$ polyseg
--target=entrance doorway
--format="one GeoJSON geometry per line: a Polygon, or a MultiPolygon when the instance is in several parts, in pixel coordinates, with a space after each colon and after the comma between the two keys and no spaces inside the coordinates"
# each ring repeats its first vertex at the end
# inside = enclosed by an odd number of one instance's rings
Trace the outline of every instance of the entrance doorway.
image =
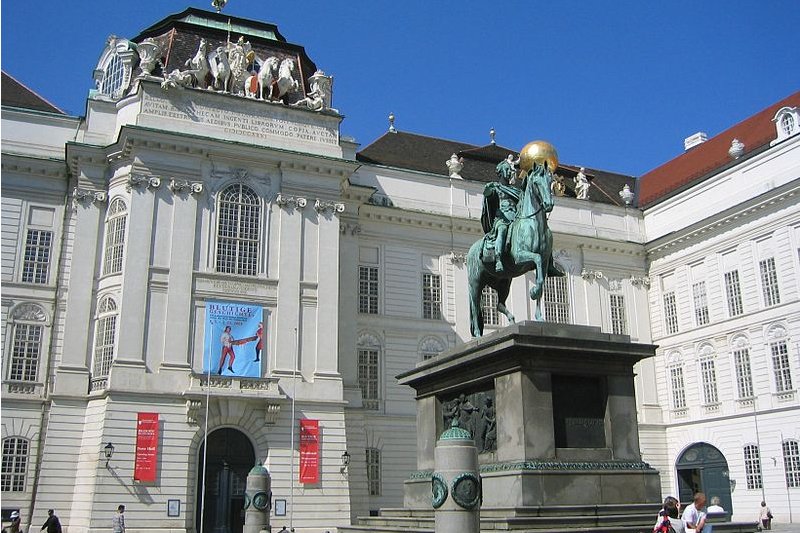
{"type": "Polygon", "coordinates": [[[715,496],[720,498],[720,504],[731,517],[733,511],[728,466],[724,455],[715,447],[706,443],[695,443],[685,450],[678,459],[676,466],[679,489],[679,498],[682,503],[691,502],[696,492],[704,492],[709,500],[715,496]]]}
{"type": "Polygon", "coordinates": [[[240,431],[228,427],[214,431],[208,435],[207,468],[205,476],[205,505],[202,511],[204,452],[205,442],[201,445],[199,452],[198,467],[196,529],[200,531],[201,515],[203,511],[203,533],[242,533],[244,521],[244,496],[247,475],[255,464],[255,452],[249,439],[240,431]]]}

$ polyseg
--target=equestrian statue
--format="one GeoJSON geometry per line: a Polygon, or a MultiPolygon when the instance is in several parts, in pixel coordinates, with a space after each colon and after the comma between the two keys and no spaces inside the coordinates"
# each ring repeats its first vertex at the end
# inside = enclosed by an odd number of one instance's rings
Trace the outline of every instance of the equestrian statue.
{"type": "Polygon", "coordinates": [[[498,292],[497,310],[506,316],[512,324],[515,320],[505,304],[513,278],[535,269],[535,279],[529,296],[536,301],[535,320],[542,321],[541,300],[546,276],[564,276],[555,266],[552,257],[552,233],[548,227],[547,214],[552,211],[551,179],[558,165],[558,158],[555,148],[545,141],[533,141],[523,148],[517,161],[511,155],[496,166],[498,181],[487,183],[484,189],[484,202],[481,220],[485,235],[471,246],[466,258],[469,282],[471,334],[475,337],[482,336],[484,323],[481,299],[483,288],[489,286],[498,292]]]}

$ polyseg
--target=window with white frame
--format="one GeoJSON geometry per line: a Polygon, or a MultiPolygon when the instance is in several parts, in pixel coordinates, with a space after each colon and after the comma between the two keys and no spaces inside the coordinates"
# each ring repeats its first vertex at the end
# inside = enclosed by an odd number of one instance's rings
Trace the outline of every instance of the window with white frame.
{"type": "Polygon", "coordinates": [[[754,391],[749,349],[746,345],[733,350],[734,365],[737,383],[737,391],[739,399],[746,399],[754,397],[754,391]]]}
{"type": "Polygon", "coordinates": [[[435,319],[437,320],[442,318],[442,297],[441,278],[439,274],[427,273],[422,273],[422,316],[426,319],[435,319]]]}
{"type": "Polygon", "coordinates": [[[711,405],[719,403],[718,396],[717,381],[715,365],[715,361],[713,355],[703,355],[700,360],[700,371],[703,393],[703,397],[704,405],[711,405]]]}
{"type": "Polygon", "coordinates": [[[787,137],[793,133],[794,133],[796,121],[793,115],[786,113],[781,117],[780,124],[782,130],[787,137]]]}
{"type": "Polygon", "coordinates": [[[489,286],[485,286],[482,291],[481,298],[481,304],[484,320],[484,324],[495,326],[499,325],[499,313],[497,309],[498,301],[498,294],[496,290],[489,286]]]}
{"type": "Polygon", "coordinates": [[[624,335],[628,333],[624,294],[610,294],[610,313],[612,333],[624,335]]]}
{"type": "Polygon", "coordinates": [[[666,332],[668,335],[677,333],[679,330],[677,309],[676,296],[674,291],[669,291],[663,295],[663,303],[665,323],[666,332]]]}
{"type": "Polygon", "coordinates": [[[426,337],[420,344],[420,357],[422,361],[428,360],[440,354],[444,349],[444,344],[438,339],[434,337],[426,337]]]}
{"type": "Polygon", "coordinates": [[[773,145],[786,139],[796,134],[800,133],[800,129],[798,122],[800,119],[800,107],[783,107],[777,111],[773,119],[776,127],[776,139],[769,144],[773,145]]]}
{"type": "Polygon", "coordinates": [[[774,257],[770,257],[760,261],[759,266],[764,306],[772,306],[780,303],[780,295],[774,257]]]}
{"type": "Polygon", "coordinates": [[[359,266],[359,312],[365,314],[378,314],[379,304],[379,278],[378,267],[366,266],[359,266]]]}
{"type": "Polygon", "coordinates": [[[382,492],[381,481],[381,456],[379,448],[369,447],[366,450],[366,460],[367,472],[368,490],[370,496],[380,496],[382,492]]]}
{"type": "Polygon", "coordinates": [[[381,344],[377,337],[368,333],[362,333],[357,342],[357,364],[358,380],[362,395],[362,404],[364,409],[373,410],[378,410],[380,406],[380,372],[381,344]]]}
{"type": "Polygon", "coordinates": [[[44,327],[39,324],[21,323],[14,323],[13,330],[11,353],[8,375],[8,380],[36,382],[38,373],[38,366],[41,350],[44,327]]]}
{"type": "Polygon", "coordinates": [[[724,280],[726,297],[728,314],[732,317],[741,315],[743,312],[743,305],[738,270],[733,270],[724,273],[724,280]]]}
{"type": "Polygon", "coordinates": [[[26,478],[29,448],[29,441],[20,437],[9,437],[3,439],[2,458],[2,468],[0,472],[0,487],[3,492],[24,492],[26,478]]]}
{"type": "Polygon", "coordinates": [[[258,263],[261,217],[261,200],[253,190],[242,184],[234,184],[219,192],[218,199],[217,241],[216,254],[216,272],[254,276],[258,274],[258,263]]]}
{"type": "Polygon", "coordinates": [[[117,321],[117,306],[115,301],[111,297],[107,296],[101,299],[98,306],[95,330],[95,336],[94,357],[92,379],[107,378],[113,361],[115,350],[116,329],[117,321]]]}
{"type": "Polygon", "coordinates": [[[793,488],[800,487],[800,447],[797,440],[787,440],[783,442],[782,448],[786,480],[786,486],[789,488],[793,488]]]}
{"type": "Polygon", "coordinates": [[[775,381],[776,391],[779,393],[793,390],[792,379],[788,350],[788,346],[786,340],[781,340],[770,344],[773,372],[775,381]]]}
{"type": "Polygon", "coordinates": [[[48,282],[48,278],[53,232],[48,230],[28,229],[26,239],[23,263],[22,276],[22,282],[30,283],[45,284],[48,282]]]}
{"type": "Polygon", "coordinates": [[[120,198],[115,198],[108,207],[106,224],[105,239],[105,248],[103,270],[103,275],[116,274],[122,271],[123,264],[127,217],[127,206],[124,200],[120,198]]]}
{"type": "Polygon", "coordinates": [[[701,326],[709,323],[709,312],[705,280],[693,283],[692,287],[692,291],[694,307],[695,326],[701,326]]]}
{"type": "Polygon", "coordinates": [[[747,489],[752,490],[757,489],[761,489],[763,486],[759,447],[755,445],[746,445],[743,450],[747,489]]]}
{"type": "Polygon", "coordinates": [[[686,408],[686,400],[685,391],[683,370],[682,366],[674,365],[669,368],[669,372],[672,395],[672,406],[673,410],[680,410],[686,408]]]}
{"type": "Polygon", "coordinates": [[[125,76],[125,66],[122,60],[118,54],[114,54],[111,58],[107,65],[101,81],[99,90],[103,94],[111,96],[118,96],[122,89],[125,76]]]}
{"type": "Polygon", "coordinates": [[[545,280],[542,298],[542,302],[544,317],[545,321],[557,323],[562,323],[567,324],[571,323],[570,314],[570,303],[567,276],[559,277],[554,277],[548,276],[545,280]]]}

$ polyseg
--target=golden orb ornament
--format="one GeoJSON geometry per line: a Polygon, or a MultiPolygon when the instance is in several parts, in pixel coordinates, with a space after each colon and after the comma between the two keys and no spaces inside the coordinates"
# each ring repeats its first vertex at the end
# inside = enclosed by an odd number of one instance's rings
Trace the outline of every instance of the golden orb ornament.
{"type": "Polygon", "coordinates": [[[551,174],[555,172],[558,166],[558,156],[555,147],[547,141],[538,140],[529,143],[522,148],[520,155],[519,166],[521,170],[530,171],[533,167],[534,163],[541,165],[546,165],[551,174]]]}

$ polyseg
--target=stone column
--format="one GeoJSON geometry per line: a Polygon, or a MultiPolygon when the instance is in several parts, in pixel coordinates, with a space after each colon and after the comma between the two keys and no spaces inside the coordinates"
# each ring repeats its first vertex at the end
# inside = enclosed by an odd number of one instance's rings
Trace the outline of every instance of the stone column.
{"type": "Polygon", "coordinates": [[[432,505],[435,511],[435,533],[480,533],[480,508],[482,497],[481,482],[478,470],[478,456],[476,447],[468,431],[457,427],[453,427],[443,432],[436,445],[435,454],[435,470],[432,476],[432,505]]]}
{"type": "Polygon", "coordinates": [[[263,530],[269,531],[270,527],[269,515],[272,504],[271,477],[267,469],[260,465],[256,465],[249,473],[246,481],[245,504],[245,517],[243,533],[258,533],[263,530]]]}
{"type": "Polygon", "coordinates": [[[76,394],[84,397],[89,387],[89,371],[87,360],[91,345],[90,333],[93,320],[92,314],[95,272],[97,261],[97,252],[102,248],[97,243],[102,241],[101,222],[107,197],[106,191],[88,190],[76,188],[73,194],[72,203],[74,222],[72,251],[77,253],[72,253],[70,269],[73,274],[69,277],[65,307],[66,308],[63,344],[60,363],[56,369],[56,377],[54,381],[54,394],[76,394]]]}

